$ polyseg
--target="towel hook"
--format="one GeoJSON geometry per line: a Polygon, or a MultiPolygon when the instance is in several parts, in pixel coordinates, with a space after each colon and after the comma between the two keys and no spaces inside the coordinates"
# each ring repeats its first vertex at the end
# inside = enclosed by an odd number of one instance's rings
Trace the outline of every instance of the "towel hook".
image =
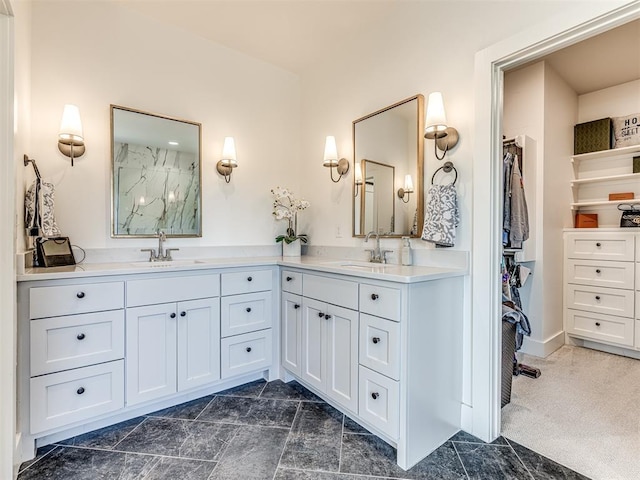
{"type": "Polygon", "coordinates": [[[455,173],[455,177],[452,183],[450,184],[455,185],[456,181],[457,181],[458,175],[457,169],[456,169],[451,161],[446,161],[443,166],[439,167],[434,173],[431,180],[431,184],[435,183],[434,182],[435,177],[438,171],[442,170],[446,173],[448,173],[452,171],[452,169],[455,173]]]}
{"type": "Polygon", "coordinates": [[[24,164],[25,168],[29,163],[31,163],[35,172],[36,176],[38,180],[41,180],[41,176],[37,166],[34,159],[29,159],[26,153],[23,157],[24,164]]]}

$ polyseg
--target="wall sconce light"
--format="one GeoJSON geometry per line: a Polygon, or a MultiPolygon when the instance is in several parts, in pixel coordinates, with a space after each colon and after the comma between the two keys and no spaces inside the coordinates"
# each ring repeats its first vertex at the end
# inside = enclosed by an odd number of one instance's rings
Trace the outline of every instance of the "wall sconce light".
{"type": "Polygon", "coordinates": [[[338,159],[337,148],[335,138],[334,136],[327,136],[326,139],[324,154],[324,161],[323,166],[330,168],[330,173],[332,181],[336,183],[341,179],[343,175],[347,173],[349,169],[349,163],[347,159],[343,158],[338,159]],[[339,176],[336,180],[333,175],[333,170],[334,166],[339,176]]]}
{"type": "Polygon", "coordinates": [[[71,166],[74,166],[74,158],[81,157],[85,152],[85,148],[81,120],[78,106],[67,104],[64,108],[62,119],[59,132],[58,150],[64,155],[71,158],[71,166]]]}
{"type": "Polygon", "coordinates": [[[441,92],[434,92],[429,95],[426,118],[425,138],[430,139],[434,139],[434,151],[435,155],[438,160],[443,160],[448,150],[452,149],[457,144],[459,137],[457,130],[452,127],[448,127],[446,123],[446,118],[442,96],[441,92]],[[438,154],[438,149],[444,152],[440,157],[438,154]]]}
{"type": "Polygon", "coordinates": [[[405,175],[405,181],[404,188],[398,188],[397,195],[401,198],[404,203],[409,203],[410,193],[414,193],[414,189],[411,175],[405,175]],[[406,196],[406,201],[405,199],[406,196]]]}
{"type": "Polygon", "coordinates": [[[226,183],[230,183],[231,174],[234,168],[238,166],[236,158],[236,152],[234,138],[232,137],[225,137],[223,146],[222,159],[218,161],[216,167],[219,174],[224,176],[226,183]]]}
{"type": "Polygon", "coordinates": [[[355,165],[354,178],[355,190],[354,197],[357,197],[359,193],[361,187],[363,183],[362,170],[360,162],[356,162],[355,165]]]}

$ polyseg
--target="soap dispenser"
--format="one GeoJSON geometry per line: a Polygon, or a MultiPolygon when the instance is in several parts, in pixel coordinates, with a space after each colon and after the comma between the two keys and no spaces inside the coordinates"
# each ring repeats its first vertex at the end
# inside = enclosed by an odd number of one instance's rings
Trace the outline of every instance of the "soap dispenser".
{"type": "Polygon", "coordinates": [[[412,264],[412,255],[410,243],[410,237],[406,236],[401,237],[402,242],[401,255],[401,264],[407,266],[412,264]]]}

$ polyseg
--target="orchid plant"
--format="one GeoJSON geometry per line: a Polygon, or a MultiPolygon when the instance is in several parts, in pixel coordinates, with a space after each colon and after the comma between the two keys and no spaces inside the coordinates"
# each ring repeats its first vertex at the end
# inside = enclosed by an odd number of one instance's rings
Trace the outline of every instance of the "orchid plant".
{"type": "Polygon", "coordinates": [[[297,216],[298,212],[309,207],[309,202],[302,199],[296,199],[291,191],[285,188],[277,187],[270,190],[274,196],[273,209],[272,213],[277,220],[287,219],[288,223],[288,227],[285,235],[280,235],[275,238],[276,242],[284,242],[289,244],[299,239],[303,243],[307,243],[308,239],[306,234],[297,234],[297,216]]]}

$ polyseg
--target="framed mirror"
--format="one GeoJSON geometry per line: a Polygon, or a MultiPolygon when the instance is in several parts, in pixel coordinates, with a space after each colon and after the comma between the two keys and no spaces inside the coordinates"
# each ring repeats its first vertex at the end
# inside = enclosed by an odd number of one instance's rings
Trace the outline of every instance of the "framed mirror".
{"type": "Polygon", "coordinates": [[[361,237],[372,231],[377,232],[381,237],[420,236],[424,220],[424,188],[423,169],[424,143],[423,139],[424,125],[424,96],[419,94],[355,120],[353,124],[354,164],[356,168],[353,187],[353,236],[361,237]],[[410,174],[412,186],[405,183],[410,174]],[[363,175],[358,175],[358,166],[363,175]]]}
{"type": "Polygon", "coordinates": [[[198,237],[202,236],[201,215],[201,124],[136,110],[111,104],[112,216],[112,237],[154,237],[160,229],[168,237],[198,237]]]}

